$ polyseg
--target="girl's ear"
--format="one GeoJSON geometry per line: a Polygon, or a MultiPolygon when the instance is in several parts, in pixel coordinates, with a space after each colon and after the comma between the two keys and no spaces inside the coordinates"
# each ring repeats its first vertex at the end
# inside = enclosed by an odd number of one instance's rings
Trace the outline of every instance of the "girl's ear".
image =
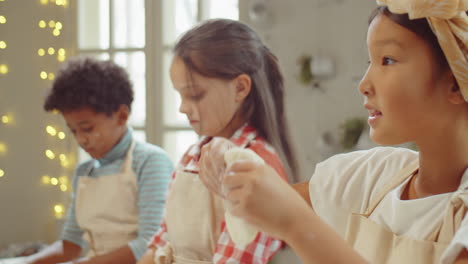
{"type": "Polygon", "coordinates": [[[249,94],[251,90],[251,79],[249,75],[245,74],[241,74],[235,78],[236,93],[236,97],[235,98],[237,102],[243,101],[249,94]]]}
{"type": "Polygon", "coordinates": [[[447,87],[448,97],[449,102],[453,104],[461,104],[465,103],[465,101],[457,82],[455,78],[452,73],[453,72],[447,72],[448,76],[445,78],[448,78],[448,82],[446,86],[447,87]]]}
{"type": "Polygon", "coordinates": [[[116,117],[119,125],[126,125],[127,122],[129,117],[130,111],[129,107],[126,105],[121,104],[119,108],[116,113],[116,117]]]}
{"type": "Polygon", "coordinates": [[[465,103],[465,101],[460,89],[459,88],[458,84],[455,82],[453,87],[449,95],[449,101],[453,104],[461,104],[465,103]]]}

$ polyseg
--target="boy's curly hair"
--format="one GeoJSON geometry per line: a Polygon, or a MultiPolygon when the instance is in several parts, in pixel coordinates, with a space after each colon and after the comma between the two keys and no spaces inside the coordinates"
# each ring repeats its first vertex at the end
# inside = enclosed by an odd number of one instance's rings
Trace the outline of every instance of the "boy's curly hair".
{"type": "Polygon", "coordinates": [[[60,70],[46,99],[43,107],[47,111],[57,110],[63,112],[78,110],[85,107],[89,107],[98,113],[106,113],[108,116],[117,111],[120,105],[127,105],[131,110],[131,104],[134,98],[133,90],[127,71],[111,61],[100,61],[90,58],[79,58],[71,60],[60,70]]]}

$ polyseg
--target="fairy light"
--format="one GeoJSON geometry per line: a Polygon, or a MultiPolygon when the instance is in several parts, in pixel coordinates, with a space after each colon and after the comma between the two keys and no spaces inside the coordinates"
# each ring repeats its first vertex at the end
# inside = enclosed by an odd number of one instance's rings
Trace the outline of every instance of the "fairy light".
{"type": "Polygon", "coordinates": [[[41,178],[41,183],[45,185],[49,185],[51,182],[51,177],[47,175],[43,175],[41,178]]]}
{"type": "Polygon", "coordinates": [[[68,161],[69,160],[63,160],[65,161],[61,161],[61,166],[64,168],[69,168],[70,164],[68,161]]]}
{"type": "Polygon", "coordinates": [[[7,45],[5,41],[0,41],[0,49],[6,49],[7,47],[7,45]]]}
{"type": "Polygon", "coordinates": [[[63,184],[60,185],[60,189],[62,192],[66,192],[68,189],[67,185],[63,184]]]}
{"type": "Polygon", "coordinates": [[[7,151],[7,145],[5,143],[1,142],[0,143],[0,154],[5,154],[7,151]]]}
{"type": "Polygon", "coordinates": [[[67,168],[69,167],[69,163],[68,159],[65,154],[60,154],[59,157],[61,164],[62,167],[67,168]]]}
{"type": "MultiPolygon", "coordinates": [[[[71,185],[67,176],[62,176],[60,177],[52,175],[43,175],[40,179],[42,184],[52,186],[63,192],[70,191],[71,185]]],[[[65,24],[60,21],[48,19],[38,20],[37,19],[39,28],[46,30],[42,31],[56,37],[60,37],[65,24]]],[[[66,53],[65,49],[56,47],[47,46],[42,48],[37,47],[37,55],[40,57],[54,56],[50,59],[55,59],[59,62],[64,62],[66,59],[66,53]]],[[[61,155],[58,149],[53,151],[52,149],[45,149],[44,153],[47,159],[60,161],[60,165],[65,168],[73,165],[75,157],[73,155],[69,156],[63,152],[61,155]]],[[[57,140],[64,140],[67,136],[65,132],[61,131],[51,124],[46,124],[45,127],[46,136],[57,137],[57,140]]],[[[54,203],[53,207],[52,207],[55,218],[60,219],[64,217],[66,212],[64,205],[60,203],[54,203]]],[[[49,69],[44,68],[39,70],[39,77],[43,80],[52,80],[56,79],[55,72],[49,69]]],[[[69,4],[67,0],[39,0],[41,5],[53,5],[66,7],[69,4]]],[[[54,109],[53,114],[59,114],[60,112],[54,109]]],[[[0,50],[3,44],[0,41],[0,50]]]]}
{"type": "Polygon", "coordinates": [[[52,150],[48,149],[45,151],[45,153],[46,157],[52,160],[53,159],[55,159],[55,154],[52,150]]]}
{"type": "Polygon", "coordinates": [[[7,114],[3,115],[2,114],[1,120],[3,124],[8,124],[12,123],[13,119],[11,115],[7,114]]]}
{"type": "Polygon", "coordinates": [[[56,185],[58,185],[59,181],[57,178],[54,177],[50,179],[50,183],[55,186],[56,185]]]}
{"type": "Polygon", "coordinates": [[[5,24],[7,21],[6,17],[2,15],[0,15],[0,24],[5,24]]]}
{"type": "Polygon", "coordinates": [[[64,27],[63,26],[61,22],[57,21],[55,24],[55,29],[60,30],[64,27]]]}
{"type": "Polygon", "coordinates": [[[46,131],[49,135],[54,136],[57,134],[57,131],[53,126],[49,125],[46,127],[46,131]]]}
{"type": "Polygon", "coordinates": [[[54,214],[57,219],[59,219],[63,218],[64,214],[64,206],[61,204],[56,204],[54,207],[54,214]]]}
{"type": "Polygon", "coordinates": [[[58,134],[58,138],[61,140],[65,139],[66,135],[64,132],[59,132],[58,134]]]}
{"type": "Polygon", "coordinates": [[[47,24],[44,20],[40,20],[38,24],[38,25],[40,28],[44,28],[48,25],[47,24]]]}
{"type": "Polygon", "coordinates": [[[5,64],[0,64],[0,74],[6,75],[9,71],[9,69],[7,65],[5,64]]]}
{"type": "Polygon", "coordinates": [[[62,176],[58,178],[59,182],[59,183],[63,184],[67,184],[68,182],[68,178],[66,176],[62,176]]]}
{"type": "Polygon", "coordinates": [[[3,177],[4,177],[5,173],[5,171],[1,169],[0,170],[0,178],[3,177]]]}

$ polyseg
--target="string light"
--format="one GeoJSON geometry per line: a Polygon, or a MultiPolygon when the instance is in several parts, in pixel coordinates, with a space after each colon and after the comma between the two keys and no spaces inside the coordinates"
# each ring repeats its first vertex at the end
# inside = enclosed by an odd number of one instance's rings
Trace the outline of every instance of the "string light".
{"type": "Polygon", "coordinates": [[[7,151],[7,147],[5,143],[1,142],[0,143],[0,154],[5,154],[7,151]]]}
{"type": "Polygon", "coordinates": [[[38,24],[39,27],[41,28],[45,28],[47,25],[45,21],[44,20],[40,20],[38,24]]]}
{"type": "Polygon", "coordinates": [[[46,131],[49,135],[54,136],[57,134],[57,131],[53,126],[49,125],[46,127],[46,131]]]}
{"type": "Polygon", "coordinates": [[[66,56],[62,55],[58,55],[57,58],[58,61],[60,62],[64,62],[66,60],[66,56]]]}
{"type": "MultiPolygon", "coordinates": [[[[41,178],[41,183],[45,185],[52,185],[57,187],[60,191],[65,192],[69,191],[71,187],[68,176],[54,177],[47,175],[43,175],[41,178]]],[[[46,29],[47,34],[53,33],[51,34],[57,37],[61,35],[61,31],[64,27],[61,21],[47,19],[38,21],[39,28],[46,29]]],[[[47,55],[54,56],[58,62],[62,62],[66,60],[66,50],[62,48],[44,47],[46,48],[38,48],[37,51],[38,56],[42,57],[47,55]]],[[[74,164],[74,156],[69,157],[63,153],[55,152],[50,149],[47,149],[43,152],[48,159],[53,160],[57,158],[60,162],[61,166],[67,168],[74,164]]],[[[64,140],[67,136],[65,132],[59,130],[52,125],[46,125],[45,130],[47,134],[53,137],[57,136],[57,140],[64,140]]],[[[64,217],[65,211],[65,207],[60,203],[53,204],[53,211],[56,219],[60,219],[64,217]]],[[[47,5],[68,6],[68,0],[40,0],[40,5],[47,5]]],[[[42,80],[55,80],[55,74],[44,68],[39,75],[42,80]]],[[[54,109],[53,114],[59,114],[60,112],[54,109]]],[[[0,41],[0,50],[2,45],[0,41]]]]}
{"type": "Polygon", "coordinates": [[[55,24],[55,29],[60,30],[61,30],[63,26],[61,22],[57,21],[55,24]]]}
{"type": "Polygon", "coordinates": [[[55,186],[56,185],[59,183],[58,179],[54,177],[52,179],[51,177],[50,183],[55,186]]]}
{"type": "Polygon", "coordinates": [[[0,74],[6,75],[9,71],[8,66],[5,64],[0,64],[0,74]]]}
{"type": "Polygon", "coordinates": [[[7,47],[7,45],[5,41],[0,41],[0,49],[6,49],[7,47]]]}
{"type": "Polygon", "coordinates": [[[48,149],[45,151],[46,158],[47,157],[52,160],[53,159],[55,159],[55,154],[52,150],[48,149]]]}
{"type": "Polygon", "coordinates": [[[5,16],[1,15],[0,16],[0,24],[5,24],[7,21],[5,16]]]}
{"type": "Polygon", "coordinates": [[[66,192],[68,189],[67,185],[63,184],[60,185],[60,189],[62,192],[66,192]]]}
{"type": "Polygon", "coordinates": [[[61,164],[62,167],[67,168],[68,168],[70,164],[68,160],[68,159],[65,154],[60,154],[59,157],[61,164]]]}
{"type": "Polygon", "coordinates": [[[68,182],[68,178],[66,176],[63,176],[59,177],[59,182],[62,184],[67,184],[68,182]]]}
{"type": "Polygon", "coordinates": [[[59,132],[58,134],[58,138],[62,140],[65,139],[66,136],[64,132],[59,132]]]}
{"type": "Polygon", "coordinates": [[[0,169],[0,178],[4,176],[5,174],[4,170],[0,169]]]}
{"type": "Polygon", "coordinates": [[[47,175],[43,175],[41,178],[41,183],[45,185],[47,185],[51,183],[51,177],[47,175]]]}
{"type": "Polygon", "coordinates": [[[64,214],[64,206],[61,204],[56,204],[54,207],[54,213],[56,218],[59,219],[63,218],[64,214]]]}
{"type": "Polygon", "coordinates": [[[2,123],[7,124],[12,123],[13,119],[11,115],[9,114],[5,114],[7,115],[3,115],[1,118],[2,123]]]}

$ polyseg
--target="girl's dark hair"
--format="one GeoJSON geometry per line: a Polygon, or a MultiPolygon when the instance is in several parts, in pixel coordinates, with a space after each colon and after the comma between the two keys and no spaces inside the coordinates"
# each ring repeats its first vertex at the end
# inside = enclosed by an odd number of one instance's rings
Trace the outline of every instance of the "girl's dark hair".
{"type": "Polygon", "coordinates": [[[61,68],[45,101],[44,108],[47,111],[57,110],[63,112],[78,110],[85,107],[89,107],[98,113],[103,113],[110,115],[119,109],[120,105],[127,105],[131,110],[131,104],[134,98],[132,87],[128,74],[123,68],[111,61],[100,61],[90,58],[76,58],[71,60],[61,68]]]}
{"type": "Polygon", "coordinates": [[[394,22],[402,26],[416,34],[424,40],[431,47],[435,59],[441,70],[442,69],[448,69],[449,66],[444,53],[440,45],[436,36],[433,32],[426,18],[414,19],[409,18],[408,14],[397,14],[393,13],[389,10],[387,6],[379,6],[374,10],[369,18],[368,23],[369,24],[379,15],[384,15],[390,19],[394,22]]]}
{"type": "Polygon", "coordinates": [[[257,34],[248,26],[236,21],[225,19],[213,19],[202,23],[185,33],[174,48],[175,56],[179,57],[190,71],[206,77],[231,80],[242,74],[246,74],[250,76],[252,83],[252,88],[241,109],[248,122],[257,129],[259,135],[272,145],[279,156],[290,180],[296,181],[298,167],[290,140],[284,105],[284,80],[276,56],[264,45],[257,34]]]}

